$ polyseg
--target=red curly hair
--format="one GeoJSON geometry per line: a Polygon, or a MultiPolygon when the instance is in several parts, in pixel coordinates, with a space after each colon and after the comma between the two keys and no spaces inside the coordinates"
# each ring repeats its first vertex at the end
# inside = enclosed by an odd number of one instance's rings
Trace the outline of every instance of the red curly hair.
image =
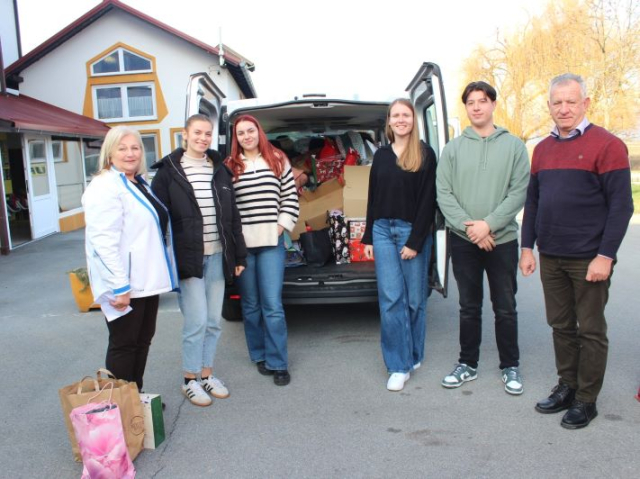
{"type": "Polygon", "coordinates": [[[241,122],[250,122],[254,124],[258,131],[258,146],[261,156],[278,179],[282,174],[287,158],[284,152],[272,145],[267,138],[264,131],[256,118],[250,115],[242,115],[234,122],[231,144],[231,155],[225,159],[225,164],[232,170],[234,177],[234,182],[244,172],[245,166],[241,156],[243,150],[236,136],[236,126],[241,122]]]}

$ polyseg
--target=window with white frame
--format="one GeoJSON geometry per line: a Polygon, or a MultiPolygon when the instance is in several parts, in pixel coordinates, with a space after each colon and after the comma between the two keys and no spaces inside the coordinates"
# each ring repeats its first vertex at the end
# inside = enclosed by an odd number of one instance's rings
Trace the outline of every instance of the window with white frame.
{"type": "Polygon", "coordinates": [[[147,83],[139,83],[93,86],[93,93],[94,111],[97,119],[107,122],[149,120],[156,119],[155,88],[153,82],[147,83]]]}
{"type": "Polygon", "coordinates": [[[147,168],[149,172],[153,173],[153,170],[149,170],[151,166],[159,159],[158,136],[154,133],[142,133],[141,136],[145,151],[145,160],[147,168]]]}
{"type": "Polygon", "coordinates": [[[92,76],[98,76],[122,74],[141,73],[152,72],[152,64],[150,60],[123,48],[118,48],[91,65],[92,76]]]}
{"type": "Polygon", "coordinates": [[[182,131],[177,131],[173,133],[174,135],[174,140],[175,148],[182,148],[183,146],[183,135],[182,131]]]}

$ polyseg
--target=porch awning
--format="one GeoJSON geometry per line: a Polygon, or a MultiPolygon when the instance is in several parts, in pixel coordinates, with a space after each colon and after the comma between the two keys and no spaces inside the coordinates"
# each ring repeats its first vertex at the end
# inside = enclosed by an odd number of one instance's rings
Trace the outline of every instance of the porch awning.
{"type": "Polygon", "coordinates": [[[38,132],[50,134],[67,135],[78,137],[96,137],[101,138],[105,136],[109,129],[107,125],[100,121],[74,113],[24,95],[0,95],[0,129],[2,122],[16,132],[38,132]]]}

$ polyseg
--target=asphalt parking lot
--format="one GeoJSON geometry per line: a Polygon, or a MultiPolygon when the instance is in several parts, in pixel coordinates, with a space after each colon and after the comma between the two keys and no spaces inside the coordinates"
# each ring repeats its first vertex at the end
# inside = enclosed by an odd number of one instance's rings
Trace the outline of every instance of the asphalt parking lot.
{"type": "MultiPolygon", "coordinates": [[[[450,298],[434,295],[429,299],[426,360],[399,394],[385,390],[387,377],[379,348],[379,321],[376,305],[288,308],[291,385],[277,388],[268,377],[261,376],[248,359],[241,323],[225,322],[214,372],[227,383],[232,395],[204,409],[193,406],[181,395],[181,319],[174,293],[162,297],[156,337],[152,346],[145,377],[145,392],[160,393],[167,406],[164,416],[168,439],[155,451],[144,451],[134,463],[140,478],[268,478],[505,477],[613,478],[637,476],[640,469],[640,403],[633,398],[640,384],[640,364],[634,361],[640,349],[640,297],[638,290],[640,263],[640,225],[632,225],[622,246],[613,279],[608,309],[610,356],[604,387],[598,402],[599,415],[586,430],[570,431],[558,426],[562,415],[542,415],[534,411],[535,401],[547,396],[556,379],[550,331],[545,321],[543,299],[538,276],[519,279],[519,305],[521,361],[526,391],[519,398],[505,394],[500,378],[490,305],[485,303],[484,337],[478,379],[452,391],[440,387],[440,379],[453,368],[458,353],[457,292],[452,278],[450,298]]],[[[15,478],[53,477],[66,478],[81,477],[82,465],[73,462],[57,394],[59,388],[80,379],[103,365],[108,330],[100,312],[77,313],[65,272],[84,263],[82,231],[52,236],[17,249],[0,260],[0,362],[5,380],[0,400],[0,477],[15,478]]]]}

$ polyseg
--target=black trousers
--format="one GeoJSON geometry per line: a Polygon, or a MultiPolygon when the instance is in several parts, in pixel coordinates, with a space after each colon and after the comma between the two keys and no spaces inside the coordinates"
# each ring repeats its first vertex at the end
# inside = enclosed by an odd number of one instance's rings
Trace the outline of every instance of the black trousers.
{"type": "Polygon", "coordinates": [[[125,315],[113,321],[107,323],[109,334],[109,341],[106,356],[106,368],[112,372],[116,378],[135,382],[141,391],[143,384],[143,378],[149,350],[156,328],[156,321],[159,302],[159,295],[140,298],[132,298],[130,304],[132,311],[125,315]]]}
{"type": "Polygon", "coordinates": [[[519,366],[519,353],[516,302],[515,296],[517,291],[518,244],[517,240],[497,245],[491,252],[482,250],[476,245],[452,233],[450,239],[452,265],[459,292],[460,316],[460,353],[459,362],[474,368],[478,365],[482,332],[483,276],[486,270],[495,320],[495,333],[501,368],[519,366]]]}

